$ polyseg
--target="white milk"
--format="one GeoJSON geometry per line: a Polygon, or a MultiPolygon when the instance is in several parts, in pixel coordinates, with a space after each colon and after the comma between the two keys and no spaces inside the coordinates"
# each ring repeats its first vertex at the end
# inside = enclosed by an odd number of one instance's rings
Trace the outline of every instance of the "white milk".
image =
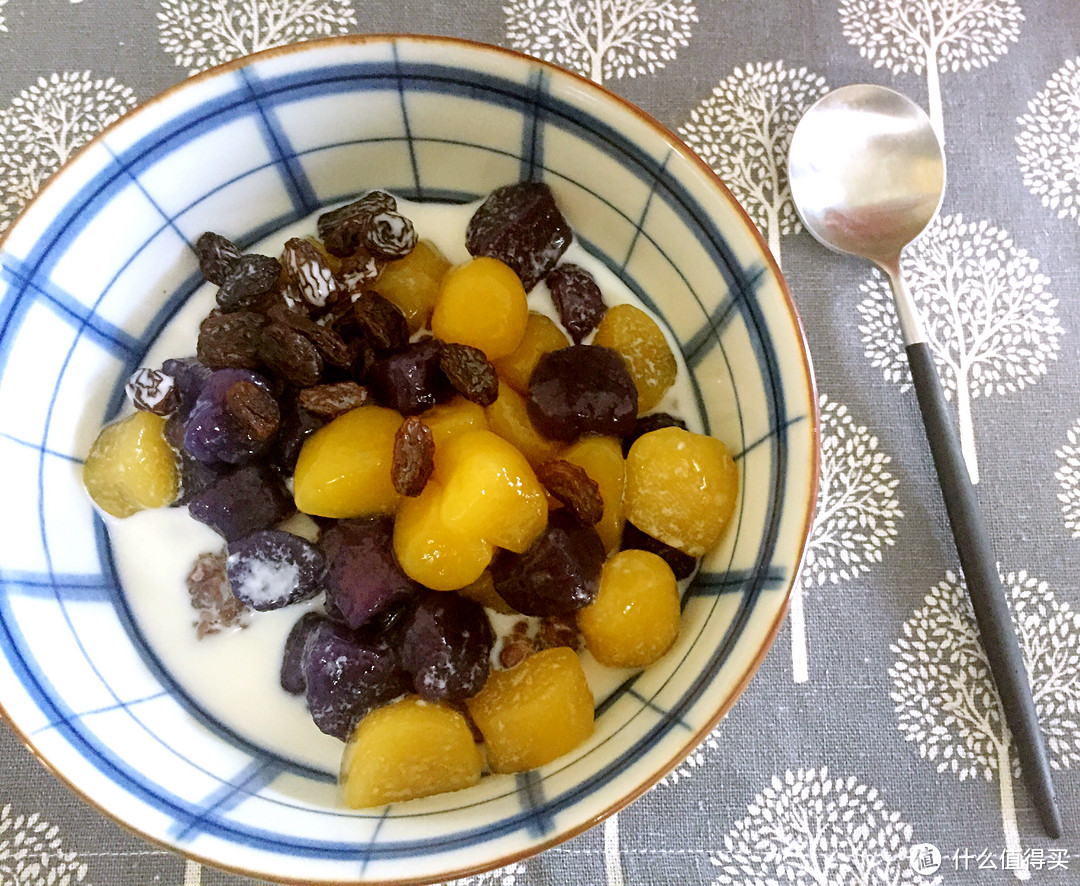
{"type": "MultiPolygon", "coordinates": [[[[339,766],[343,743],[322,733],[309,717],[302,697],[289,696],[279,685],[281,657],[288,630],[305,611],[320,606],[314,601],[271,612],[251,612],[247,627],[196,639],[196,613],[192,610],[185,580],[198,554],[223,548],[221,536],[189,516],[185,507],[143,511],[123,520],[106,517],[115,560],[126,598],[143,635],[168,672],[207,713],[247,739],[273,753],[336,776],[339,766]]],[[[478,204],[452,205],[401,202],[400,211],[412,219],[420,237],[432,241],[453,264],[464,262],[470,257],[464,245],[466,226],[478,204]]],[[[144,364],[156,368],[169,357],[184,357],[194,354],[199,324],[214,306],[216,288],[208,284],[199,289],[170,322],[148,354],[144,364]]],[[[574,241],[562,259],[583,266],[593,274],[608,306],[626,302],[645,308],[611,271],[574,241]]],[[[701,430],[686,370],[680,359],[679,378],[657,408],[682,416],[693,430],[701,430]]],[[[602,699],[632,672],[599,667],[587,653],[582,658],[595,698],[602,699]]],[[[251,248],[252,252],[278,256],[288,238],[312,235],[316,229],[314,215],[274,234],[251,248]]],[[[529,307],[558,319],[547,288],[542,282],[529,295],[529,307]]],[[[509,629],[505,617],[492,619],[497,631],[509,629]]]]}

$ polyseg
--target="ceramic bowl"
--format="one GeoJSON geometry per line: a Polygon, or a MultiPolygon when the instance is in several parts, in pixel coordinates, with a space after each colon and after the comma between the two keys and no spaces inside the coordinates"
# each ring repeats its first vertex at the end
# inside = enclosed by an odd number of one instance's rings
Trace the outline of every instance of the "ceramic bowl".
{"type": "Polygon", "coordinates": [[[579,833],[643,793],[705,738],[744,687],[776,634],[810,529],[817,482],[817,415],[812,372],[799,320],[778,269],[752,224],[720,181],[674,136],[638,109],[575,75],[512,52],[446,38],[351,37],[269,51],[192,78],[142,106],[98,137],[52,179],[7,233],[0,250],[0,447],[8,517],[0,545],[0,701],[11,724],[46,765],[89,803],[150,840],[219,867],[269,879],[323,882],[424,882],[458,876],[517,860],[579,833]],[[191,245],[203,231],[227,228],[243,247],[314,211],[378,187],[415,200],[467,202],[523,178],[549,182],[580,243],[663,320],[689,372],[696,418],[735,453],[742,484],[734,522],[685,594],[681,639],[665,658],[597,699],[595,736],[549,766],[518,776],[486,776],[476,788],[376,810],[350,811],[338,803],[334,772],[297,764],[203,709],[144,632],[117,577],[107,530],[80,485],[80,461],[101,424],[119,412],[124,382],[163,328],[201,283],[191,245]]]}

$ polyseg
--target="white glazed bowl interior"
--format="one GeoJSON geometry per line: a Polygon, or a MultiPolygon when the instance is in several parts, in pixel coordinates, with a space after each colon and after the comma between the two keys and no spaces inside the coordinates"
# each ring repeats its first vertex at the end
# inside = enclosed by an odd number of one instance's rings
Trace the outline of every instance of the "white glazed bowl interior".
{"type": "Polygon", "coordinates": [[[219,866],[268,878],[310,882],[435,880],[505,863],[576,834],[645,790],[699,742],[741,691],[774,637],[803,551],[816,493],[817,425],[813,383],[802,333],[779,272],[745,214],[701,162],[644,114],[578,77],[500,49],[434,38],[344,38],[267,53],[188,81],[128,116],[92,143],[54,178],[9,232],[0,252],[0,452],[5,468],[9,527],[0,539],[0,701],[11,723],[49,767],[92,804],[150,839],[219,866]],[[348,811],[338,804],[333,774],[311,771],[265,751],[207,716],[166,672],[134,622],[113,568],[108,537],[80,484],[80,461],[100,425],[120,409],[124,381],[160,331],[201,282],[191,245],[202,232],[228,227],[243,247],[297,219],[377,186],[417,200],[470,201],[521,178],[549,182],[578,239],[663,319],[681,348],[704,425],[736,454],[743,486],[733,525],[686,595],[682,636],[667,657],[598,702],[595,736],[575,751],[536,772],[487,778],[474,789],[372,811],[348,811]]]}

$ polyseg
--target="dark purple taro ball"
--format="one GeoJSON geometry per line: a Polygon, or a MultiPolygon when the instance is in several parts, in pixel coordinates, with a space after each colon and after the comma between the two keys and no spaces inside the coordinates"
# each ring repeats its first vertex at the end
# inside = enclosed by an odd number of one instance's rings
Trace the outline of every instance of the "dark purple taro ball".
{"type": "Polygon", "coordinates": [[[407,416],[421,413],[453,393],[440,368],[441,342],[432,338],[426,338],[410,344],[403,349],[377,359],[367,373],[368,382],[378,402],[407,416]]]}
{"type": "Polygon", "coordinates": [[[597,326],[607,309],[600,290],[591,273],[577,265],[566,263],[558,266],[547,276],[546,280],[562,325],[570,335],[575,344],[579,344],[597,326]]]}
{"type": "Polygon", "coordinates": [[[277,474],[270,468],[260,465],[245,465],[223,475],[215,482],[194,496],[188,504],[189,513],[197,520],[208,525],[229,541],[240,539],[258,530],[269,528],[279,523],[295,511],[293,499],[277,474]]]}
{"type": "Polygon", "coordinates": [[[273,610],[313,597],[322,590],[327,568],[326,560],[321,551],[309,541],[291,533],[274,529],[266,529],[229,544],[226,570],[233,593],[238,599],[257,611],[273,610]]]}
{"type": "Polygon", "coordinates": [[[386,638],[369,633],[358,634],[344,625],[325,619],[309,632],[301,660],[307,705],[314,721],[321,731],[344,740],[348,739],[357,723],[369,711],[408,691],[409,677],[401,668],[397,653],[386,638]]]}
{"type": "Polygon", "coordinates": [[[482,605],[450,592],[427,592],[405,617],[401,645],[402,665],[413,677],[414,690],[424,699],[460,702],[480,691],[487,679],[490,667],[490,655],[494,639],[490,624],[482,605]]]}
{"type": "Polygon", "coordinates": [[[389,517],[373,517],[353,520],[341,520],[322,534],[320,544],[328,563],[326,590],[327,609],[353,628],[360,628],[381,613],[419,593],[421,586],[405,574],[398,562],[393,549],[393,520],[389,517]]]}
{"type": "Polygon", "coordinates": [[[527,293],[554,268],[572,240],[572,230],[559,210],[549,187],[542,182],[522,182],[495,189],[474,214],[467,227],[465,245],[472,256],[492,256],[514,269],[527,293]]]}
{"type": "Polygon", "coordinates": [[[315,612],[306,612],[295,623],[287,636],[284,647],[280,675],[280,683],[283,689],[290,694],[297,695],[304,693],[306,685],[302,669],[302,658],[309,633],[322,621],[326,621],[325,616],[315,612]]]}
{"type": "Polygon", "coordinates": [[[543,354],[530,379],[526,401],[528,413],[533,423],[542,434],[556,440],[570,442],[585,434],[621,436],[632,432],[636,423],[638,399],[635,385],[623,358],[615,351],[604,347],[589,345],[575,345],[543,354]]]}
{"type": "Polygon", "coordinates": [[[501,549],[493,560],[491,571],[496,591],[508,605],[522,614],[540,616],[569,615],[594,601],[598,592],[600,572],[606,555],[603,543],[593,527],[580,524],[568,510],[560,509],[551,513],[547,527],[537,540],[521,555],[501,549]]]}

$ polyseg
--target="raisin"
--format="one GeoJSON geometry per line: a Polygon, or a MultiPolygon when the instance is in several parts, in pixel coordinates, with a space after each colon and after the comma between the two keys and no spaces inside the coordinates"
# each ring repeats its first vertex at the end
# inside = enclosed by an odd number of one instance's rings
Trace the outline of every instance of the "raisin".
{"type": "Polygon", "coordinates": [[[321,356],[325,363],[342,368],[350,368],[356,354],[354,349],[350,348],[339,333],[332,329],[315,322],[302,313],[290,309],[281,303],[268,308],[267,315],[271,321],[289,327],[311,341],[321,356]]]}
{"type": "Polygon", "coordinates": [[[370,220],[370,226],[365,233],[365,245],[377,255],[389,259],[401,258],[410,253],[416,245],[418,238],[411,220],[397,212],[385,211],[372,216],[370,220]]]}
{"type": "Polygon", "coordinates": [[[362,383],[366,380],[376,361],[375,351],[365,338],[359,337],[352,340],[347,344],[350,350],[350,362],[353,378],[362,383]]]}
{"type": "Polygon", "coordinates": [[[301,387],[307,387],[319,383],[323,369],[323,361],[314,344],[300,333],[280,323],[272,323],[262,330],[258,352],[263,362],[276,376],[301,387]]]}
{"type": "Polygon", "coordinates": [[[200,269],[206,279],[214,285],[221,286],[235,264],[241,257],[242,253],[232,242],[223,236],[213,232],[206,232],[199,237],[193,248],[199,262],[200,269]]]}
{"type": "Polygon", "coordinates": [[[509,669],[519,664],[535,652],[531,641],[515,638],[506,640],[499,654],[499,663],[502,668],[509,669]]]}
{"type": "Polygon", "coordinates": [[[637,418],[633,432],[622,439],[622,445],[624,457],[629,453],[629,449],[635,441],[646,433],[668,427],[676,427],[686,430],[687,426],[684,420],[665,412],[655,412],[637,418]]]}
{"type": "Polygon", "coordinates": [[[548,492],[573,514],[578,521],[585,525],[595,525],[603,516],[604,503],[598,485],[586,472],[582,467],[562,459],[553,459],[541,465],[536,471],[537,477],[548,492]]]}
{"type": "Polygon", "coordinates": [[[600,290],[593,277],[588,271],[574,264],[564,264],[557,267],[547,276],[546,280],[562,324],[576,344],[580,343],[598,324],[607,309],[600,290]]]}
{"type": "Polygon", "coordinates": [[[514,623],[508,636],[504,638],[503,645],[499,654],[499,664],[504,668],[509,669],[519,664],[537,651],[535,640],[530,636],[528,623],[524,620],[520,620],[514,623]]]}
{"type": "Polygon", "coordinates": [[[226,553],[223,549],[216,553],[206,552],[198,556],[186,580],[190,601],[197,614],[195,625],[197,638],[201,639],[229,628],[246,627],[249,609],[233,595],[226,573],[226,553]]]}
{"type": "Polygon", "coordinates": [[[264,388],[249,381],[238,381],[229,387],[225,395],[227,410],[237,422],[241,430],[255,443],[263,443],[269,441],[279,430],[281,417],[277,400],[264,388]]]}
{"type": "Polygon", "coordinates": [[[162,371],[149,368],[140,368],[130,378],[125,386],[126,394],[137,409],[161,416],[168,416],[176,409],[179,401],[174,378],[162,371]]]}
{"type": "Polygon", "coordinates": [[[351,255],[362,245],[372,217],[384,212],[395,212],[397,207],[396,200],[390,195],[381,191],[371,191],[356,201],[320,216],[317,220],[317,229],[320,238],[330,254],[344,258],[351,255]]]}
{"type": "Polygon", "coordinates": [[[211,370],[227,368],[257,369],[260,365],[260,348],[261,332],[267,321],[262,315],[249,311],[237,311],[230,313],[211,313],[201,322],[197,344],[197,354],[199,362],[211,370]]]}
{"type": "Polygon", "coordinates": [[[319,385],[302,389],[298,396],[300,406],[315,415],[331,419],[362,405],[368,400],[368,390],[352,380],[337,383],[319,385]]]}
{"type": "Polygon", "coordinates": [[[217,303],[223,310],[230,311],[254,304],[259,298],[274,288],[280,279],[282,265],[276,258],[256,254],[241,256],[228,272],[217,293],[217,303]]]}
{"type": "Polygon", "coordinates": [[[337,290],[338,286],[334,275],[322,253],[309,241],[299,238],[292,238],[285,243],[282,255],[282,264],[286,270],[293,285],[304,302],[317,307],[322,307],[337,290]]]}
{"type": "Polygon", "coordinates": [[[371,252],[359,246],[353,254],[342,259],[337,277],[342,286],[350,292],[357,292],[376,279],[379,273],[379,266],[371,252]]]}
{"type": "Polygon", "coordinates": [[[444,343],[440,355],[440,368],[452,387],[466,398],[483,406],[490,406],[498,398],[498,377],[495,369],[482,350],[472,346],[456,343],[444,343]]]}
{"type": "Polygon", "coordinates": [[[401,425],[395,434],[392,465],[392,480],[395,488],[400,494],[412,497],[420,495],[433,471],[435,446],[431,429],[415,416],[409,416],[401,425]]]}
{"type": "Polygon", "coordinates": [[[399,350],[409,344],[410,334],[407,320],[402,312],[389,300],[373,292],[363,292],[354,303],[354,312],[364,336],[374,348],[381,350],[399,350]]]}
{"type": "Polygon", "coordinates": [[[346,341],[362,334],[359,324],[354,312],[353,297],[346,293],[340,292],[329,300],[324,308],[314,312],[319,325],[336,330],[346,341]]]}
{"type": "Polygon", "coordinates": [[[542,620],[536,636],[537,651],[559,647],[566,647],[578,652],[584,651],[585,645],[584,640],[577,626],[576,618],[572,616],[548,616],[542,620]]]}
{"type": "Polygon", "coordinates": [[[490,256],[502,261],[515,271],[527,293],[554,268],[572,240],[571,228],[556,206],[552,192],[546,184],[537,182],[524,182],[499,188],[492,192],[471,218],[466,230],[466,247],[472,256],[490,256]]]}

